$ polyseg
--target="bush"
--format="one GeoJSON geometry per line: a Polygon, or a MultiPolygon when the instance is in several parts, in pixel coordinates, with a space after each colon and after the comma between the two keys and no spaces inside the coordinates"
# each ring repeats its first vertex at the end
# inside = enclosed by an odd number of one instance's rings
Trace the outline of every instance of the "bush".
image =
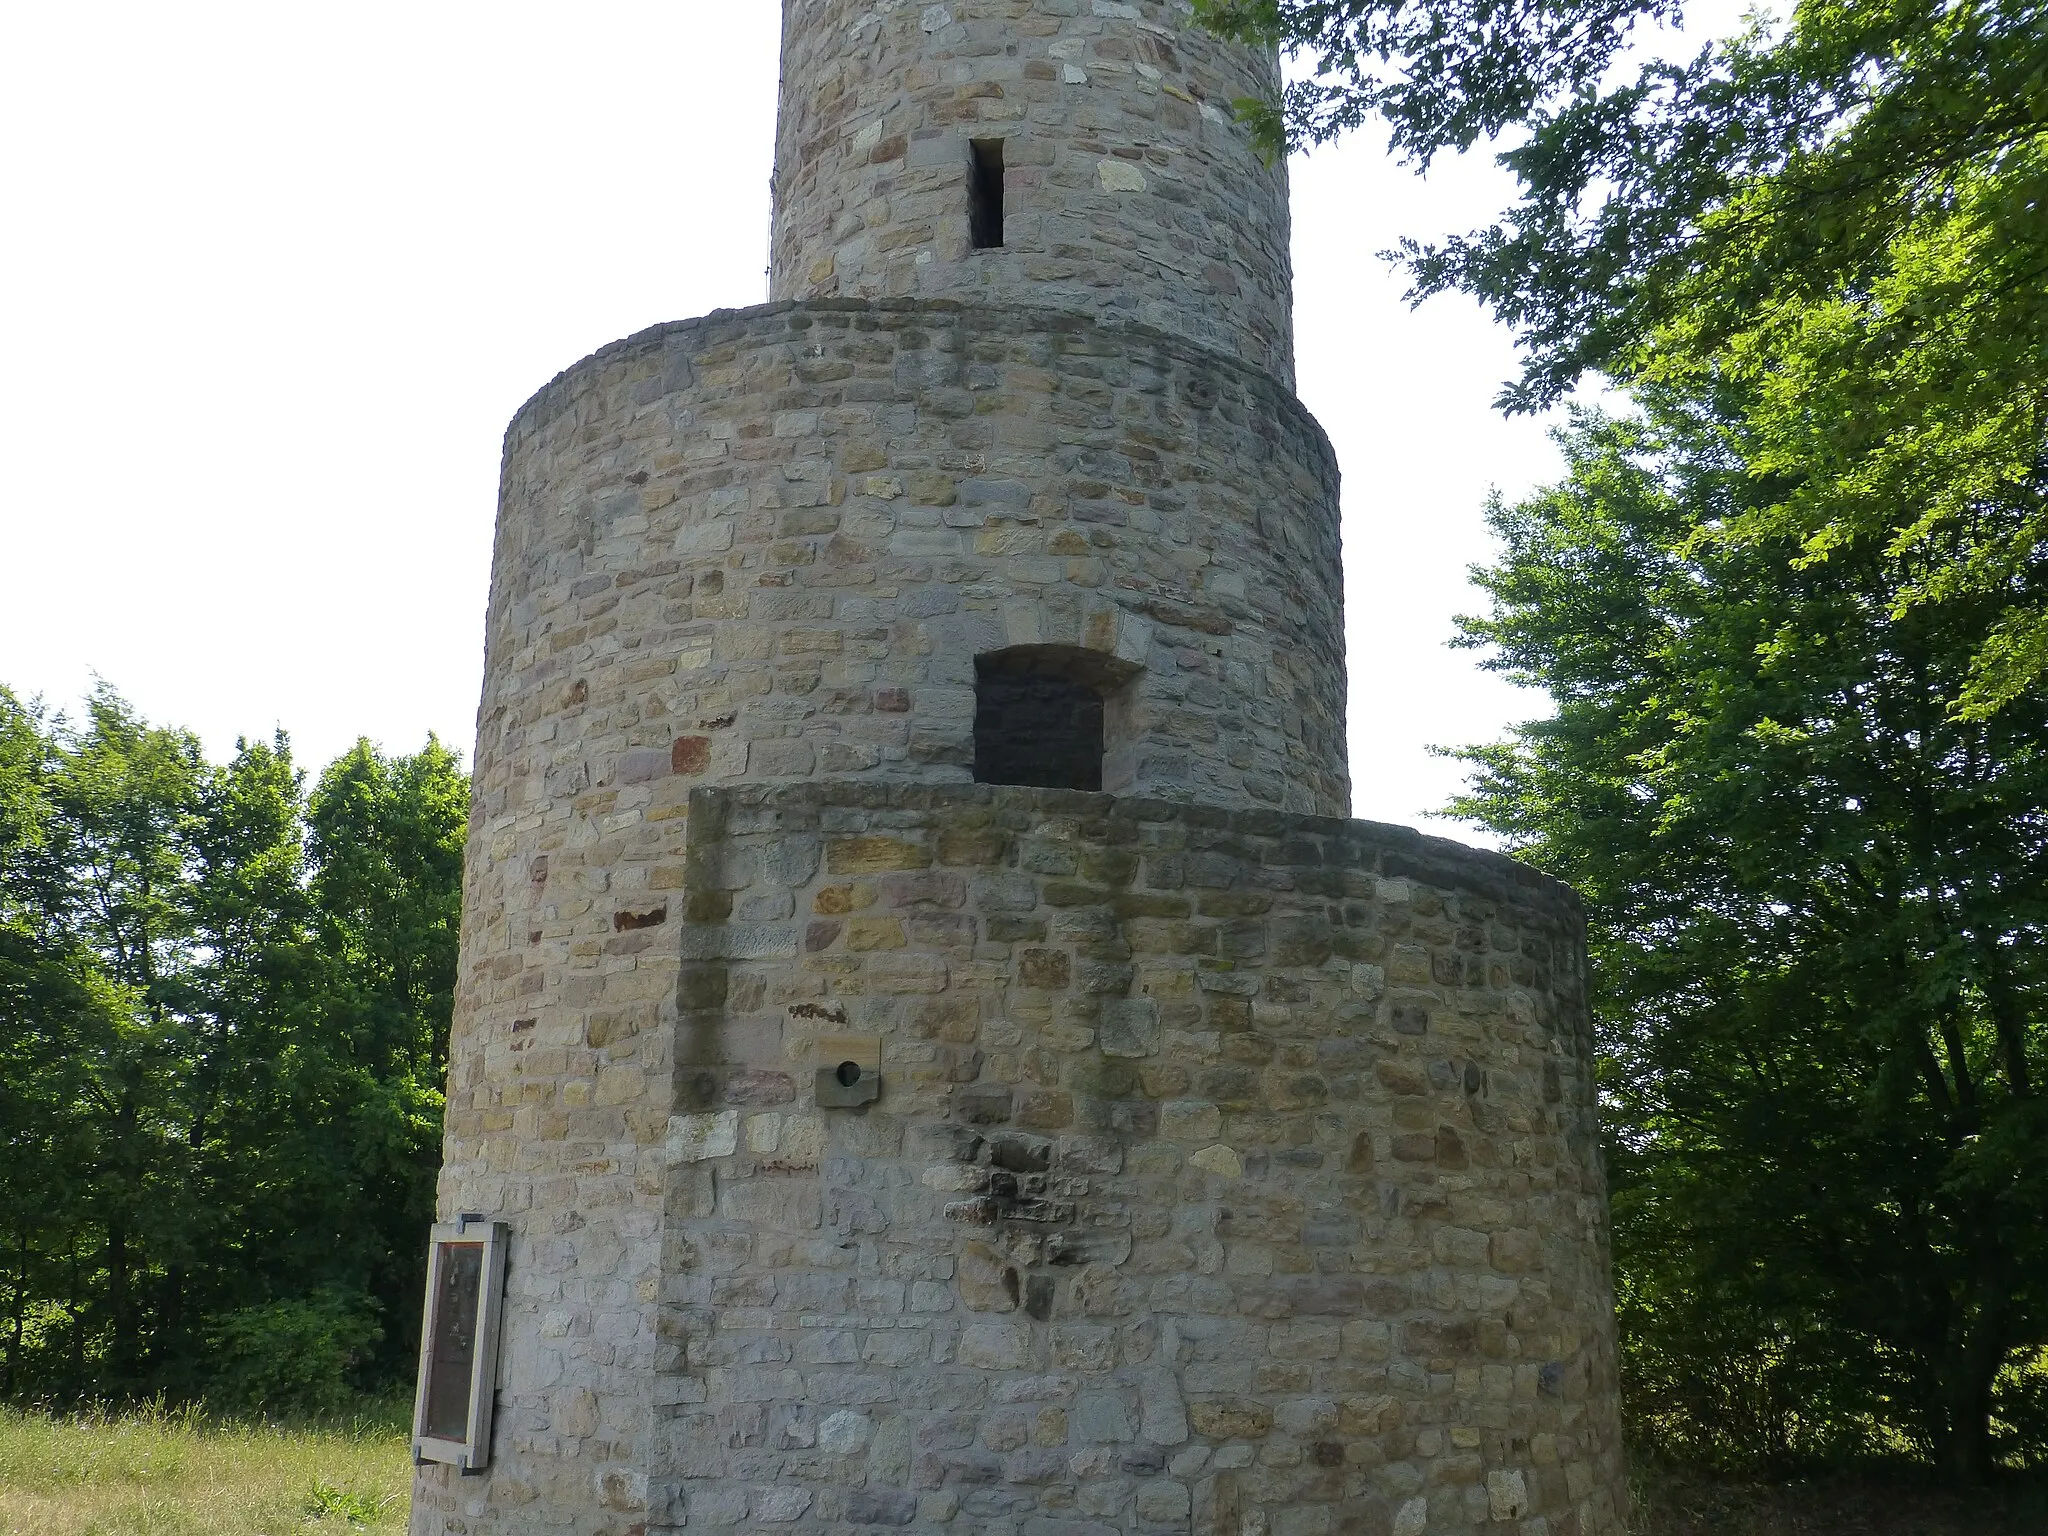
{"type": "Polygon", "coordinates": [[[208,1397],[219,1408],[277,1417],[334,1416],[357,1404],[367,1383],[360,1378],[382,1333],[374,1300],[363,1293],[328,1288],[304,1298],[279,1301],[230,1313],[218,1323],[210,1338],[216,1357],[208,1397]]]}

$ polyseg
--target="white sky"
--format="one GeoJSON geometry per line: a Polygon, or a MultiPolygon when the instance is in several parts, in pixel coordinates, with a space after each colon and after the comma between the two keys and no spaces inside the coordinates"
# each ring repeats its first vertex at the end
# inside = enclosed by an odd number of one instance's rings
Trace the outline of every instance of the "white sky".
{"type": "MultiPolygon", "coordinates": [[[[99,674],[154,720],[196,728],[215,758],[281,724],[316,769],[360,735],[408,752],[432,730],[467,754],[473,738],[501,430],[518,404],[560,370],[604,343],[659,321],[763,300],[779,7],[772,0],[300,5],[155,2],[0,6],[0,683],[70,708],[99,674]]],[[[1334,439],[1344,471],[1354,815],[1411,823],[1454,791],[1460,772],[1426,746],[1484,740],[1542,707],[1445,647],[1454,613],[1478,606],[1464,572],[1490,553],[1481,510],[1490,487],[1519,495],[1558,469],[1542,423],[1497,417],[1489,401],[1515,365],[1507,335],[1458,296],[1407,309],[1402,278],[1374,256],[1399,238],[1475,227],[1506,204],[1513,184],[1483,159],[1444,164],[1420,182],[1365,136],[1293,163],[1300,393],[1334,439]]]]}

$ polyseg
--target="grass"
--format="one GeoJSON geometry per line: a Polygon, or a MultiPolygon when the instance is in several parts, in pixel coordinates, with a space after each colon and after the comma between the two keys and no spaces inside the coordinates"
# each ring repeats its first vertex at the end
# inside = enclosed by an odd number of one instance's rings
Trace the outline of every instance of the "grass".
{"type": "Polygon", "coordinates": [[[1634,1470],[1635,1536],[2048,1536],[2048,1489],[2037,1482],[2014,1482],[1983,1490],[1957,1491],[1865,1477],[1774,1484],[1715,1477],[1668,1466],[1639,1464],[1634,1470]]]}
{"type": "Polygon", "coordinates": [[[371,1536],[394,1536],[405,1529],[411,1470],[403,1429],[377,1417],[327,1426],[293,1427],[215,1421],[197,1412],[162,1408],[57,1416],[0,1409],[0,1536],[371,1536]]]}
{"type": "MultiPolygon", "coordinates": [[[[0,1536],[394,1536],[405,1529],[411,1468],[403,1426],[389,1415],[311,1428],[220,1422],[196,1412],[158,1408],[63,1417],[0,1409],[0,1536]]],[[[2048,1486],[2018,1485],[1968,1495],[1867,1480],[1772,1485],[1715,1478],[1677,1468],[1639,1464],[1634,1481],[1636,1536],[2048,1536],[2048,1486]]]]}

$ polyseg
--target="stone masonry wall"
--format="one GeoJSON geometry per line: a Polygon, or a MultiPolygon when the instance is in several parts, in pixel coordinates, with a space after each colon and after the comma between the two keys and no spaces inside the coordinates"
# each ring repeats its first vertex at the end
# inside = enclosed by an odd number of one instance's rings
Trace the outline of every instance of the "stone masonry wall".
{"type": "MultiPolygon", "coordinates": [[[[682,954],[648,1529],[799,1531],[876,1527],[1072,1536],[1128,1531],[1223,1536],[1408,1536],[1469,1530],[1576,1536],[1618,1533],[1614,1347],[1578,904],[1569,892],[1506,859],[1382,826],[1027,789],[923,789],[844,783],[699,791],[691,800],[688,871],[662,940],[682,954]],[[880,1099],[858,1110],[816,1107],[814,1071],[849,1055],[880,1067],[880,1099]]],[[[615,1040],[596,1056],[631,1061],[644,1046],[615,1040]]]]}
{"type": "Polygon", "coordinates": [[[651,329],[578,362],[521,408],[506,440],[475,764],[439,1208],[501,1218],[512,1228],[492,1465],[474,1478],[431,1464],[416,1475],[413,1536],[605,1536],[948,1529],[980,1536],[1620,1536],[1615,1348],[1579,907],[1571,893],[1512,861],[1399,829],[1331,819],[1349,810],[1337,469],[1325,436],[1293,397],[1285,169],[1261,166],[1227,104],[1275,88],[1277,64],[1191,30],[1189,0],[786,0],[771,304],[651,329]],[[978,656],[993,675],[1073,678],[1103,691],[1103,794],[974,784],[978,656]],[[1004,245],[970,250],[969,143],[1003,141],[1004,245]]]}
{"type": "Polygon", "coordinates": [[[791,781],[818,775],[961,783],[972,779],[975,655],[1023,643],[1081,646],[1140,669],[1119,712],[1106,790],[1341,815],[1347,808],[1337,475],[1327,441],[1295,400],[1263,374],[1171,336],[1048,311],[834,301],[727,313],[652,330],[587,358],[533,398],[508,432],[477,754],[484,814],[495,830],[539,807],[680,775],[694,783],[791,781]]]}
{"type": "Polygon", "coordinates": [[[439,1211],[481,1211],[511,1226],[492,1466],[484,1476],[462,1477],[440,1464],[419,1469],[410,1524],[415,1536],[563,1532],[584,1536],[643,1536],[667,1170],[665,1143],[673,1096],[673,1046],[680,958],[668,917],[681,906],[690,779],[672,776],[580,787],[543,800],[523,798],[509,779],[517,762],[479,750],[465,863],[460,959],[450,1044],[439,1211]]]}
{"type": "Polygon", "coordinates": [[[1230,113],[1233,100],[1277,91],[1277,61],[1201,33],[1181,0],[795,0],[786,7],[770,293],[776,298],[945,296],[976,303],[1030,303],[1139,321],[1244,360],[1293,386],[1289,229],[1285,165],[1265,166],[1230,113]],[[988,137],[1004,140],[1006,221],[1002,249],[970,249],[967,143],[988,137]]]}

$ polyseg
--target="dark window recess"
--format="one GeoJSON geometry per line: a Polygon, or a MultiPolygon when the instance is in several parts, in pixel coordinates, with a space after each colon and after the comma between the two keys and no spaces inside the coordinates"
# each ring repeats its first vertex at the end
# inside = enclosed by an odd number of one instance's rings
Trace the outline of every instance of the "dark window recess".
{"type": "Polygon", "coordinates": [[[975,744],[976,782],[1100,791],[1104,742],[1102,698],[1093,688],[1067,677],[985,672],[978,678],[975,744]]]}
{"type": "Polygon", "coordinates": [[[1102,790],[1105,746],[1105,698],[1136,675],[1137,668],[1075,647],[1026,646],[977,657],[974,776],[977,782],[1092,791],[1102,790]]]}
{"type": "Polygon", "coordinates": [[[999,139],[969,141],[970,241],[975,249],[997,248],[1004,244],[1004,141],[999,139]]]}

